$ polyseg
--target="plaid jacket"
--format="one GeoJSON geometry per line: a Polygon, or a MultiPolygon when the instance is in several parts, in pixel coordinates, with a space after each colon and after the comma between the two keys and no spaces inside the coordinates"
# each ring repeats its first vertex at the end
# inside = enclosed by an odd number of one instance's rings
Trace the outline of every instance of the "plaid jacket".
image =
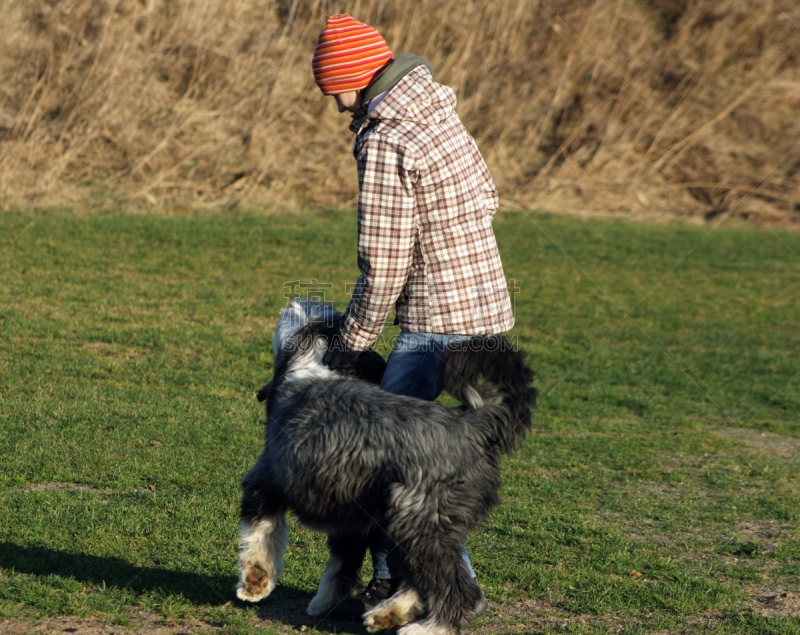
{"type": "Polygon", "coordinates": [[[366,107],[355,115],[350,129],[356,133],[354,152],[357,163],[360,194],[358,208],[358,263],[360,274],[342,324],[343,342],[355,350],[367,349],[377,339],[394,304],[398,325],[409,331],[454,334],[480,334],[504,332],[513,326],[512,308],[491,223],[498,206],[497,190],[475,143],[455,113],[456,96],[452,90],[435,82],[426,67],[415,68],[399,81],[368,116],[366,107]]]}

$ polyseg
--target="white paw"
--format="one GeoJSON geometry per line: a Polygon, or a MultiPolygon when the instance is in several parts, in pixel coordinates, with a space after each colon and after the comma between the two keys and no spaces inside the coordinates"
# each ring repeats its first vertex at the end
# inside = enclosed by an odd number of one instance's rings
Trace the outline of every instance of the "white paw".
{"type": "Polygon", "coordinates": [[[257,602],[269,595],[275,587],[275,582],[265,569],[257,565],[247,563],[242,567],[240,580],[236,592],[238,598],[244,601],[253,602],[257,602]]]}
{"type": "Polygon", "coordinates": [[[364,614],[364,623],[370,633],[382,630],[396,629],[408,623],[424,610],[420,597],[415,589],[409,589],[382,601],[364,614]]]}
{"type": "Polygon", "coordinates": [[[243,520],[240,525],[239,583],[236,592],[239,599],[250,602],[256,602],[266,597],[273,591],[283,566],[283,556],[288,536],[285,520],[282,514],[269,518],[265,518],[255,522],[243,520]]]}
{"type": "Polygon", "coordinates": [[[436,624],[427,619],[425,622],[413,622],[404,626],[397,631],[397,635],[455,635],[456,632],[444,626],[436,624]]]}
{"type": "Polygon", "coordinates": [[[336,594],[339,586],[336,582],[337,576],[341,568],[341,561],[331,553],[325,570],[323,573],[317,593],[310,603],[307,609],[307,613],[312,616],[322,615],[338,603],[342,599],[336,594]]]}
{"type": "Polygon", "coordinates": [[[321,616],[328,612],[331,608],[337,604],[336,600],[332,601],[328,598],[321,598],[319,594],[317,594],[308,605],[307,610],[307,614],[311,616],[321,616]]]}

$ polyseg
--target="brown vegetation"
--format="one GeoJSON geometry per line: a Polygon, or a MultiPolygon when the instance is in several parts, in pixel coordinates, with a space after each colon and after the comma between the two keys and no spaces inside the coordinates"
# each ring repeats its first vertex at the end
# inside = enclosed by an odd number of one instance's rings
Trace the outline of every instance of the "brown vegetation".
{"type": "Polygon", "coordinates": [[[411,3],[363,0],[0,0],[0,199],[3,205],[161,206],[165,208],[241,204],[338,205],[354,203],[357,187],[347,119],[314,86],[309,60],[326,15],[344,11],[380,29],[394,52],[413,51],[431,60],[438,80],[456,89],[460,115],[479,143],[507,206],[535,206],[566,212],[739,215],[789,224],[800,222],[800,10],[795,0],[422,0],[411,3]]]}

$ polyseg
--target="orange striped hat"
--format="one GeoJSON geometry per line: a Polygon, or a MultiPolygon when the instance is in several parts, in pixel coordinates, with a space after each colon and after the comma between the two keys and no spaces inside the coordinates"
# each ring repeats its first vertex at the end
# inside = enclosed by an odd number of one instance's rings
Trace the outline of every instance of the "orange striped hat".
{"type": "Polygon", "coordinates": [[[334,95],[352,91],[359,91],[368,85],[376,73],[392,59],[391,52],[385,41],[375,29],[354,19],[348,15],[336,15],[328,18],[326,28],[320,35],[312,62],[315,81],[325,95],[334,95]]]}

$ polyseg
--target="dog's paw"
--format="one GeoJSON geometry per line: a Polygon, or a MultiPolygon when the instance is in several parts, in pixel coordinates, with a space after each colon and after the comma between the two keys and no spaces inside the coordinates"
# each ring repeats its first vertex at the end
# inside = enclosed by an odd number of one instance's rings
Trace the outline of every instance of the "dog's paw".
{"type": "Polygon", "coordinates": [[[306,610],[308,615],[315,617],[322,616],[328,612],[332,608],[336,606],[338,601],[335,597],[326,597],[319,593],[310,602],[306,610]]]}
{"type": "Polygon", "coordinates": [[[424,607],[418,593],[413,589],[408,589],[382,601],[364,614],[364,623],[370,633],[382,630],[396,629],[408,623],[421,613],[424,607]]]}
{"type": "Polygon", "coordinates": [[[238,586],[236,592],[238,598],[244,601],[256,602],[266,597],[271,593],[275,586],[275,581],[272,579],[267,571],[258,565],[248,563],[243,568],[238,586]]]}

